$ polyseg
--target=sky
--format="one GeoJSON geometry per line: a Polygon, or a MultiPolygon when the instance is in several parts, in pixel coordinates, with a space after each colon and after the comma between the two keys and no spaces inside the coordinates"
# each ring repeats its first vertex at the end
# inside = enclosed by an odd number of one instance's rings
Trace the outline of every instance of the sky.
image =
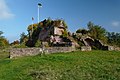
{"type": "Polygon", "coordinates": [[[20,36],[21,33],[24,32],[27,34],[27,28],[32,22],[32,16],[33,18],[34,16],[34,20],[33,22],[36,23],[38,22],[37,16],[38,14],[37,10],[38,10],[37,4],[41,2],[42,6],[40,9],[40,21],[41,21],[50,17],[52,19],[64,19],[68,26],[68,30],[71,32],[75,32],[77,29],[82,28],[80,29],[84,28],[87,29],[87,24],[90,20],[91,21],[95,24],[99,25],[106,29],[107,31],[112,32],[120,32],[120,0],[0,0],[0,31],[2,31],[4,32],[3,36],[4,36],[11,42],[15,40],[19,40],[20,36]]]}

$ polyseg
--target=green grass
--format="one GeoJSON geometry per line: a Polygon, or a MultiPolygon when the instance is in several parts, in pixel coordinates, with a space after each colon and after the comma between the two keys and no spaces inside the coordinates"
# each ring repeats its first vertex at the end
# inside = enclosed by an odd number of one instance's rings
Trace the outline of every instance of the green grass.
{"type": "Polygon", "coordinates": [[[5,54],[6,58],[0,55],[0,63],[0,80],[120,80],[120,52],[114,51],[99,51],[83,52],[77,51],[79,52],[62,53],[52,54],[44,56],[40,56],[24,57],[15,59],[11,59],[7,58],[7,53],[5,54]]]}

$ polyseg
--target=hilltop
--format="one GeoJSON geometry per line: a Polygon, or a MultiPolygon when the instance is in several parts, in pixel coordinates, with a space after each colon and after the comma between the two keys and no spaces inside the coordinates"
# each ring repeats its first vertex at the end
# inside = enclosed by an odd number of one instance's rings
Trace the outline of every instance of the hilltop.
{"type": "Polygon", "coordinates": [[[119,46],[118,47],[120,46],[119,41],[120,41],[120,37],[119,33],[114,34],[109,32],[103,28],[103,27],[99,25],[95,25],[94,23],[90,22],[87,24],[88,29],[78,29],[76,32],[72,33],[68,30],[68,27],[64,20],[59,19],[55,20],[53,20],[49,18],[47,19],[46,19],[38,23],[29,25],[27,31],[28,31],[28,35],[23,34],[23,35],[20,40],[20,43],[25,43],[26,46],[33,47],[41,47],[39,46],[44,45],[46,47],[50,47],[59,46],[61,47],[70,46],[78,48],[81,48],[82,46],[91,47],[92,49],[107,50],[114,50],[114,47],[112,48],[111,46],[117,46],[115,47],[119,46]],[[116,36],[117,37],[112,37],[112,36],[116,36]],[[109,46],[110,45],[110,48],[109,46]]]}

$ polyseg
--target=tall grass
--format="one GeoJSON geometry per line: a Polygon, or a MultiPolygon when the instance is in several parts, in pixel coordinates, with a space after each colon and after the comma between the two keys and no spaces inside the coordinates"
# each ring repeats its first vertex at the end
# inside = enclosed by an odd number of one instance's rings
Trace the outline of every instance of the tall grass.
{"type": "Polygon", "coordinates": [[[6,58],[0,59],[0,80],[120,80],[120,52],[114,51],[99,51],[83,52],[78,51],[78,52],[60,53],[53,54],[42,56],[40,56],[24,57],[16,59],[12,59],[6,58]]]}

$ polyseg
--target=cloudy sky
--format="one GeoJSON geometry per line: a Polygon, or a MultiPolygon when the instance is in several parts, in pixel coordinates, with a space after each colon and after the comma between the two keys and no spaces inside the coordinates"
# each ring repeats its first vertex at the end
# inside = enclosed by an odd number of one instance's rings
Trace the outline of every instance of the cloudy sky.
{"type": "Polygon", "coordinates": [[[87,28],[87,24],[90,20],[91,21],[95,24],[101,25],[103,27],[108,31],[111,32],[120,32],[120,0],[0,0],[0,31],[4,31],[4,35],[10,42],[15,40],[18,39],[19,39],[21,33],[24,32],[27,34],[27,26],[32,23],[32,17],[34,17],[34,23],[37,23],[37,5],[39,1],[42,5],[42,7],[40,10],[40,20],[43,20],[49,17],[53,19],[61,19],[61,18],[65,20],[69,27],[69,31],[73,32],[80,28],[87,28]]]}

